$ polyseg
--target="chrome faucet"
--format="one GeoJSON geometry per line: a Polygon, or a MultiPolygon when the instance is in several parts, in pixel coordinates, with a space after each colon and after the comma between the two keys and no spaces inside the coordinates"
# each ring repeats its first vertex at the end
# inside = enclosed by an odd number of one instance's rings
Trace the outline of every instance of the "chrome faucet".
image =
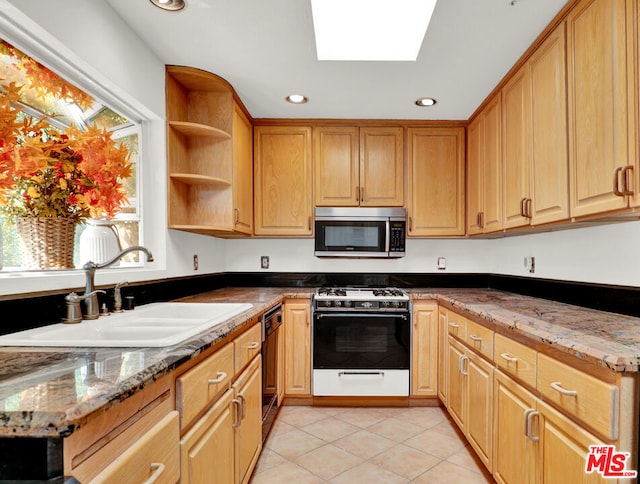
{"type": "Polygon", "coordinates": [[[126,254],[135,251],[144,252],[148,262],[152,262],[154,260],[151,252],[146,248],[142,246],[132,246],[125,249],[108,261],[101,263],[96,263],[92,261],[86,262],[83,266],[86,281],[85,286],[85,295],[92,295],[85,299],[86,311],[85,319],[97,319],[99,316],[99,304],[97,294],[93,293],[95,289],[94,278],[96,270],[108,267],[116,262],[126,254]]]}

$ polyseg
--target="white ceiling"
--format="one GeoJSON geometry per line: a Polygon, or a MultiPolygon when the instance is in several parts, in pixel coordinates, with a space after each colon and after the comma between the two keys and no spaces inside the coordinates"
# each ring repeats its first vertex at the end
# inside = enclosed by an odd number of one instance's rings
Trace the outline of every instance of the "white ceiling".
{"type": "Polygon", "coordinates": [[[155,52],[164,63],[197,67],[219,75],[231,83],[254,118],[342,118],[466,120],[565,4],[568,0],[515,0],[513,7],[508,0],[439,0],[416,62],[354,62],[320,61],[316,59],[310,0],[187,0],[187,8],[177,13],[164,12],[145,0],[105,0],[155,52]],[[305,94],[310,101],[303,105],[290,105],[283,100],[290,93],[305,94]],[[434,97],[438,103],[432,107],[417,107],[413,102],[420,97],[434,97]]]}

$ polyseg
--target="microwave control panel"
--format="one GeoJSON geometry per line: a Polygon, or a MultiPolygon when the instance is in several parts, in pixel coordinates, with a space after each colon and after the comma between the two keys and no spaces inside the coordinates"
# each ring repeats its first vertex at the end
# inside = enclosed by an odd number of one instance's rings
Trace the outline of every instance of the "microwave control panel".
{"type": "Polygon", "coordinates": [[[390,252],[400,252],[404,253],[405,251],[406,226],[406,222],[402,221],[390,221],[390,252]]]}

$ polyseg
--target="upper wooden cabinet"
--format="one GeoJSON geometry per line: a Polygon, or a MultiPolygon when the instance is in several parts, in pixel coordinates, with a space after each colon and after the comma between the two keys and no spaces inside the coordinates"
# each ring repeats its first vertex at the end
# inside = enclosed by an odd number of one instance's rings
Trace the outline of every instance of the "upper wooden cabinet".
{"type": "Polygon", "coordinates": [[[467,164],[467,231],[469,235],[494,232],[502,229],[503,225],[502,200],[502,141],[501,96],[499,92],[468,127],[467,164]]]}
{"type": "Polygon", "coordinates": [[[633,0],[582,0],[569,14],[566,21],[567,32],[568,78],[569,146],[571,201],[571,215],[577,217],[626,208],[637,187],[638,166],[634,156],[638,134],[636,129],[637,101],[637,84],[634,76],[638,61],[633,42],[637,25],[633,25],[637,3],[633,0]]]}
{"type": "Polygon", "coordinates": [[[465,234],[464,210],[464,170],[465,152],[464,128],[408,128],[408,198],[409,236],[453,236],[465,234]]]}
{"type": "Polygon", "coordinates": [[[404,172],[403,127],[333,127],[321,126],[314,129],[315,177],[315,198],[316,206],[370,206],[383,207],[404,205],[404,172]]]}
{"type": "Polygon", "coordinates": [[[251,173],[242,172],[241,166],[246,165],[247,153],[251,153],[251,138],[246,136],[246,124],[251,125],[235,101],[232,87],[220,77],[201,70],[187,67],[167,66],[166,73],[168,186],[168,224],[170,228],[223,237],[251,233],[250,227],[235,223],[239,220],[250,220],[252,216],[239,212],[246,210],[235,204],[237,200],[245,200],[251,197],[251,180],[246,179],[251,173]],[[244,117],[245,127],[235,121],[240,112],[244,117]],[[233,173],[240,168],[240,174],[233,173]]]}
{"type": "Polygon", "coordinates": [[[251,235],[253,231],[253,134],[251,122],[237,104],[234,108],[233,123],[233,185],[234,227],[236,231],[251,235]]]}
{"type": "Polygon", "coordinates": [[[311,128],[306,126],[257,126],[254,130],[254,207],[255,235],[270,236],[310,236],[312,232],[312,165],[311,128]]]}
{"type": "Polygon", "coordinates": [[[565,29],[562,23],[507,83],[502,90],[503,193],[504,229],[558,221],[569,218],[566,101],[565,29]]]}

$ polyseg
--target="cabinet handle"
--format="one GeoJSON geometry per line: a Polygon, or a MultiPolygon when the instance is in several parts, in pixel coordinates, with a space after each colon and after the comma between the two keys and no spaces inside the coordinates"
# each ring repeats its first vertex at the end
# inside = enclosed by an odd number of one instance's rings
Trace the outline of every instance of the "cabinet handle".
{"type": "Polygon", "coordinates": [[[508,353],[503,353],[499,356],[508,362],[513,363],[517,363],[518,359],[509,355],[508,353]]]}
{"type": "Polygon", "coordinates": [[[239,394],[238,393],[237,398],[240,402],[241,415],[239,420],[243,420],[246,416],[246,400],[244,396],[245,395],[239,394]]]}
{"type": "Polygon", "coordinates": [[[208,384],[218,384],[225,380],[227,376],[227,373],[223,372],[219,371],[221,372],[217,372],[217,378],[215,379],[210,379],[208,380],[208,384]]]}
{"type": "Polygon", "coordinates": [[[616,196],[624,196],[624,194],[620,189],[620,184],[619,182],[620,174],[623,169],[623,167],[619,167],[614,170],[613,191],[616,196]]]}
{"type": "Polygon", "coordinates": [[[151,463],[150,466],[152,473],[150,477],[141,484],[152,484],[156,482],[160,476],[165,470],[165,465],[162,463],[151,463]]]}
{"type": "Polygon", "coordinates": [[[520,213],[521,217],[526,217],[525,206],[527,199],[528,198],[522,198],[520,204],[520,213]]]}
{"type": "Polygon", "coordinates": [[[356,201],[360,202],[360,188],[358,185],[356,188],[356,201]]]}
{"type": "Polygon", "coordinates": [[[308,230],[311,231],[312,229],[312,216],[308,216],[308,230]]]}
{"type": "Polygon", "coordinates": [[[527,198],[525,204],[525,217],[530,218],[532,218],[532,200],[531,198],[527,198]]]}
{"type": "Polygon", "coordinates": [[[260,343],[258,342],[253,342],[247,346],[247,349],[255,349],[259,347],[260,345],[260,343]]]}
{"type": "Polygon", "coordinates": [[[413,229],[412,217],[410,215],[409,220],[409,231],[411,232],[413,229]]]}
{"type": "Polygon", "coordinates": [[[479,337],[475,335],[469,335],[470,339],[475,342],[482,342],[482,338],[479,337]]]}
{"type": "Polygon", "coordinates": [[[361,196],[360,198],[363,203],[365,200],[365,187],[360,187],[361,192],[361,196]]]}
{"type": "Polygon", "coordinates": [[[576,397],[577,395],[577,391],[573,390],[569,390],[565,389],[561,386],[561,382],[553,382],[550,384],[551,388],[565,396],[571,396],[576,397]]]}
{"type": "Polygon", "coordinates": [[[624,186],[623,194],[626,195],[634,195],[634,192],[631,186],[632,177],[628,176],[630,171],[632,173],[634,168],[633,165],[627,165],[623,170],[623,188],[624,186]]]}
{"type": "Polygon", "coordinates": [[[469,359],[464,355],[460,355],[459,360],[459,372],[464,376],[468,375],[468,373],[464,368],[464,362],[469,359]]]}
{"type": "Polygon", "coordinates": [[[535,416],[539,415],[539,413],[533,409],[528,409],[523,413],[523,418],[524,434],[531,440],[535,442],[539,441],[539,436],[532,434],[532,421],[535,416]]]}
{"type": "Polygon", "coordinates": [[[234,209],[235,221],[236,226],[239,222],[239,209],[237,208],[234,209]]]}
{"type": "Polygon", "coordinates": [[[240,400],[237,399],[233,399],[232,402],[236,407],[236,413],[235,411],[236,418],[234,422],[232,425],[233,428],[238,428],[241,424],[241,415],[242,409],[240,400]]]}

